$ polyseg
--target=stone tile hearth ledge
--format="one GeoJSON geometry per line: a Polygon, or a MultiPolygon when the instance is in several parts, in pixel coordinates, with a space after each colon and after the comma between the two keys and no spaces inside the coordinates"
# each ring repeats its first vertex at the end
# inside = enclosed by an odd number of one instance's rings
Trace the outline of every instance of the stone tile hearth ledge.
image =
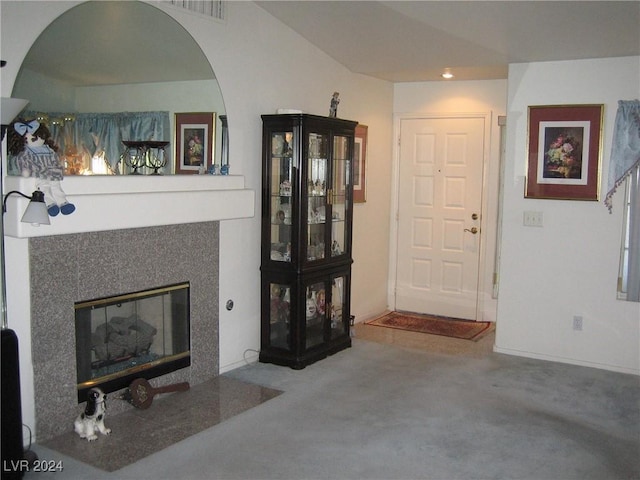
{"type": "MultiPolygon", "coordinates": [[[[68,216],[59,215],[50,219],[52,225],[34,226],[19,222],[29,201],[15,194],[9,197],[4,222],[4,234],[11,237],[22,238],[166,225],[248,218],[255,216],[255,191],[245,188],[244,177],[239,175],[220,176],[204,175],[169,175],[165,176],[104,176],[66,177],[61,184],[69,200],[76,205],[76,211],[68,216]]],[[[16,190],[29,195],[35,190],[35,179],[12,176],[6,176],[3,193],[16,190]]]]}

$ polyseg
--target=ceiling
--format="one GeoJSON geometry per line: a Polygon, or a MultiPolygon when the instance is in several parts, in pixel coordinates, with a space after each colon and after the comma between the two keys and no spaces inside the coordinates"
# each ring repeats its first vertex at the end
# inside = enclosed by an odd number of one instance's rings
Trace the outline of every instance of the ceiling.
{"type": "Polygon", "coordinates": [[[450,68],[456,80],[502,79],[507,77],[508,64],[640,55],[640,1],[440,1],[256,1],[258,5],[352,71],[393,82],[406,82],[440,80],[445,68],[450,68]]]}
{"type": "MultiPolygon", "coordinates": [[[[457,80],[469,80],[506,78],[509,63],[640,55],[640,1],[452,1],[257,1],[259,6],[291,28],[351,71],[394,82],[442,80],[440,74],[449,67],[457,80]]],[[[108,1],[83,3],[55,20],[42,35],[37,47],[32,48],[23,66],[77,85],[115,84],[212,78],[213,73],[201,50],[184,46],[194,44],[190,35],[171,18],[145,3],[108,1]]]]}

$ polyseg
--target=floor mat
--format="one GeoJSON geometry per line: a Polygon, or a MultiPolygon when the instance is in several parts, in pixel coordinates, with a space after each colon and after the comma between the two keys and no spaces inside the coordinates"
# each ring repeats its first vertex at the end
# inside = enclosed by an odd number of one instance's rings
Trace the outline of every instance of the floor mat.
{"type": "Polygon", "coordinates": [[[476,341],[493,330],[494,326],[493,322],[480,322],[456,319],[432,315],[428,315],[400,312],[391,312],[376,319],[364,322],[369,325],[399,329],[429,334],[451,337],[461,339],[476,341]]]}

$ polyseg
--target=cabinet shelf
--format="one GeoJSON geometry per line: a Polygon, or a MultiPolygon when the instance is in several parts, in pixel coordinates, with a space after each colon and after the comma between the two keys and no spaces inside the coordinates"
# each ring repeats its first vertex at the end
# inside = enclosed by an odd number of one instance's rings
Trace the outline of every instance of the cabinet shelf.
{"type": "Polygon", "coordinates": [[[304,114],[263,115],[263,190],[261,280],[261,342],[260,361],[300,368],[350,346],[350,302],[352,215],[352,160],[356,122],[304,114]],[[287,154],[279,154],[284,148],[287,154]]]}

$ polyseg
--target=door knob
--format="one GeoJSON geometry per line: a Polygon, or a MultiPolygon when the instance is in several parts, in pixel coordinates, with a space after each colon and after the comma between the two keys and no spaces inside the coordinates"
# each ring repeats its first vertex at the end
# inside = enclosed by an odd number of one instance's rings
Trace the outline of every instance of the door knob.
{"type": "Polygon", "coordinates": [[[477,220],[479,217],[477,213],[473,213],[471,217],[473,220],[477,220]]]}
{"type": "Polygon", "coordinates": [[[477,227],[473,227],[470,229],[464,229],[465,232],[469,232],[475,235],[476,234],[478,233],[478,229],[477,227]]]}

